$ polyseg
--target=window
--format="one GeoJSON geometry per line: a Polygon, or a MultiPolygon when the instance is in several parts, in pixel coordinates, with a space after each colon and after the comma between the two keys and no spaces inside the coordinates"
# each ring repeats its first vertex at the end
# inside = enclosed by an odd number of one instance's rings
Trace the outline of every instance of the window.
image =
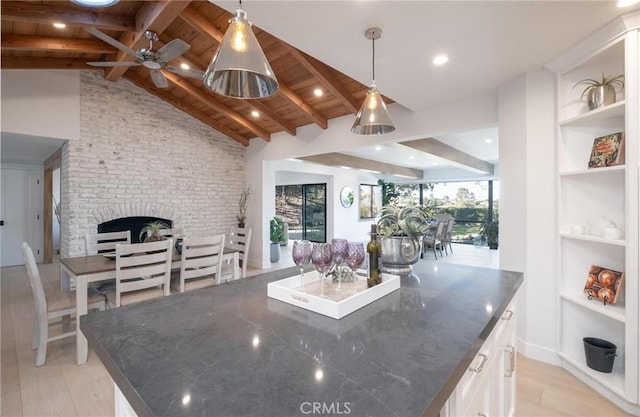
{"type": "Polygon", "coordinates": [[[375,218],[378,214],[380,210],[382,200],[380,187],[377,185],[361,184],[359,192],[360,215],[360,219],[366,219],[375,218]]]}

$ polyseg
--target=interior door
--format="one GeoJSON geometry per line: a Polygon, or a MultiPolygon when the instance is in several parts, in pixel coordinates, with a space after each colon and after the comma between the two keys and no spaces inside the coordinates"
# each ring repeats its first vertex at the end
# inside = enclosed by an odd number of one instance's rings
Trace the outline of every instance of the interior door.
{"type": "Polygon", "coordinates": [[[302,186],[303,196],[303,238],[312,242],[326,242],[326,184],[306,184],[302,186]]]}
{"type": "Polygon", "coordinates": [[[1,187],[0,219],[1,223],[0,230],[0,266],[4,267],[24,264],[21,252],[21,244],[26,241],[32,248],[37,262],[42,262],[42,222],[40,213],[42,197],[42,169],[25,166],[6,167],[4,163],[1,172],[1,187]]]}

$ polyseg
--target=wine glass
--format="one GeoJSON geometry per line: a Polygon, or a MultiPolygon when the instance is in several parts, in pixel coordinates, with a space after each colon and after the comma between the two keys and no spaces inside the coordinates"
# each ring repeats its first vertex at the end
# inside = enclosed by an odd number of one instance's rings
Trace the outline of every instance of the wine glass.
{"type": "Polygon", "coordinates": [[[356,270],[363,264],[365,256],[364,246],[362,242],[349,242],[348,247],[347,256],[345,260],[346,265],[352,270],[353,282],[353,290],[355,294],[356,280],[356,270]]]}
{"type": "Polygon", "coordinates": [[[348,252],[348,243],[347,239],[335,238],[331,240],[332,255],[332,259],[338,279],[338,289],[341,289],[341,276],[339,267],[345,260],[347,256],[348,252]]]}
{"type": "Polygon", "coordinates": [[[300,274],[301,290],[303,287],[303,283],[304,267],[311,262],[311,257],[312,249],[311,242],[307,240],[302,240],[298,241],[294,241],[292,253],[293,260],[296,266],[300,267],[300,274]]]}
{"type": "Polygon", "coordinates": [[[324,281],[325,275],[331,265],[332,261],[332,248],[330,243],[314,243],[311,256],[312,262],[315,268],[321,275],[321,284],[322,290],[324,287],[324,281]]]}

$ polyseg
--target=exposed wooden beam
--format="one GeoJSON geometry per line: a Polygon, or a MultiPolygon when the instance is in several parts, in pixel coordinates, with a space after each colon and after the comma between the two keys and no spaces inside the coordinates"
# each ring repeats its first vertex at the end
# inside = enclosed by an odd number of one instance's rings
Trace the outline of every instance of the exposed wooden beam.
{"type": "Polygon", "coordinates": [[[123,31],[135,31],[135,23],[134,19],[126,16],[117,15],[102,11],[92,10],[82,11],[75,9],[66,9],[58,5],[44,5],[21,1],[0,1],[1,19],[7,21],[12,21],[40,23],[46,23],[50,24],[54,21],[62,22],[68,25],[87,26],[91,26],[99,29],[123,31]]]}
{"type": "Polygon", "coordinates": [[[283,130],[292,136],[296,136],[297,129],[296,126],[286,121],[281,117],[271,110],[271,108],[264,104],[259,100],[248,100],[248,103],[259,111],[263,115],[271,120],[276,124],[283,130]]]}
{"type": "MultiPolygon", "coordinates": [[[[136,50],[148,45],[148,41],[143,34],[147,30],[151,30],[157,33],[162,33],[184,9],[189,5],[190,1],[163,1],[161,2],[146,2],[136,16],[136,32],[126,32],[122,34],[118,40],[131,49],[136,50]]],[[[105,78],[111,81],[115,81],[122,76],[129,67],[114,67],[106,70],[105,74],[105,78]]],[[[114,61],[119,62],[129,61],[132,57],[122,51],[119,51],[114,61]]]]}
{"type": "Polygon", "coordinates": [[[342,83],[338,81],[334,75],[325,67],[321,65],[315,60],[287,43],[281,41],[281,43],[291,55],[322,83],[322,85],[326,88],[335,96],[354,114],[358,112],[361,103],[359,103],[356,99],[345,87],[342,83]]]}
{"type": "Polygon", "coordinates": [[[19,50],[42,51],[82,52],[81,53],[115,54],[118,50],[97,39],[76,39],[52,37],[43,37],[28,35],[2,34],[1,44],[2,50],[19,50]]]}
{"type": "Polygon", "coordinates": [[[41,58],[35,59],[32,57],[2,57],[1,64],[2,69],[55,69],[96,70],[96,68],[88,65],[84,59],[52,58],[41,58]]]}
{"type": "MultiPolygon", "coordinates": [[[[180,17],[188,24],[203,35],[207,35],[215,40],[219,43],[223,40],[224,32],[220,31],[214,24],[202,16],[194,6],[190,6],[181,11],[180,17]]],[[[212,51],[210,59],[213,55],[213,51],[212,51]]]]}
{"type": "Polygon", "coordinates": [[[150,81],[133,72],[125,74],[125,78],[129,80],[141,88],[179,109],[199,120],[205,124],[222,133],[245,146],[249,146],[249,140],[243,136],[229,128],[212,120],[207,114],[187,104],[182,100],[178,99],[164,90],[157,89],[150,81]]]}
{"type": "MultiPolygon", "coordinates": [[[[181,13],[180,17],[187,23],[203,35],[207,35],[219,43],[225,34],[207,20],[202,17],[194,7],[188,7],[181,13]]],[[[279,81],[279,88],[277,93],[291,102],[310,118],[309,119],[324,129],[326,129],[328,125],[327,119],[318,112],[317,110],[307,103],[290,88],[286,85],[279,81]]]]}
{"type": "Polygon", "coordinates": [[[313,162],[336,167],[348,167],[378,172],[384,174],[396,175],[413,178],[423,178],[423,171],[416,169],[395,165],[367,159],[339,153],[328,153],[316,155],[296,158],[304,161],[313,162]]]}
{"type": "Polygon", "coordinates": [[[192,97],[200,101],[212,109],[222,114],[239,125],[250,131],[257,136],[262,138],[267,141],[270,141],[270,134],[266,131],[248,120],[238,113],[218,101],[210,94],[208,94],[198,88],[191,83],[175,74],[164,71],[164,73],[169,81],[187,93],[192,97]]]}
{"type": "Polygon", "coordinates": [[[409,147],[447,160],[460,167],[477,173],[490,175],[494,173],[494,168],[493,164],[486,162],[439,141],[433,138],[421,139],[398,143],[401,145],[409,147]]]}
{"type": "Polygon", "coordinates": [[[287,86],[281,83],[280,83],[279,87],[278,92],[283,97],[287,99],[297,107],[304,113],[314,122],[323,129],[327,129],[328,125],[328,119],[322,115],[314,108],[307,103],[301,98],[292,90],[287,86]]]}

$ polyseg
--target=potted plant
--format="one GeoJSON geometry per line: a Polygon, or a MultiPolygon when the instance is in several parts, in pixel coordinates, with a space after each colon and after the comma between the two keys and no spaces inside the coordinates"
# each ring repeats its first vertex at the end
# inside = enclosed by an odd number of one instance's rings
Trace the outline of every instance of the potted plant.
{"type": "Polygon", "coordinates": [[[164,240],[167,238],[159,234],[160,230],[169,228],[168,224],[158,221],[154,221],[144,225],[139,234],[140,242],[150,242],[164,240]]]}
{"type": "Polygon", "coordinates": [[[577,82],[573,88],[579,85],[583,85],[586,86],[582,92],[580,98],[582,99],[586,94],[588,105],[590,110],[606,105],[612,104],[616,102],[616,87],[618,87],[621,92],[624,88],[624,74],[605,76],[603,72],[601,79],[584,79],[577,82]]]}
{"type": "Polygon", "coordinates": [[[275,217],[270,220],[270,259],[272,263],[279,262],[280,256],[280,242],[284,240],[284,221],[277,217],[275,217]]]}
{"type": "Polygon", "coordinates": [[[484,224],[481,230],[481,236],[485,237],[490,249],[497,249],[498,247],[499,228],[499,224],[497,220],[493,220],[484,224]]]}
{"type": "Polygon", "coordinates": [[[250,195],[250,188],[248,187],[243,190],[238,199],[238,213],[236,216],[238,228],[244,228],[245,226],[246,217],[248,205],[248,199],[250,195]]]}
{"type": "Polygon", "coordinates": [[[381,245],[381,255],[380,260],[383,272],[403,275],[411,273],[412,265],[417,262],[420,256],[421,240],[428,230],[429,223],[423,211],[418,206],[408,206],[404,207],[394,204],[389,204],[382,207],[377,225],[378,239],[381,245]]]}

